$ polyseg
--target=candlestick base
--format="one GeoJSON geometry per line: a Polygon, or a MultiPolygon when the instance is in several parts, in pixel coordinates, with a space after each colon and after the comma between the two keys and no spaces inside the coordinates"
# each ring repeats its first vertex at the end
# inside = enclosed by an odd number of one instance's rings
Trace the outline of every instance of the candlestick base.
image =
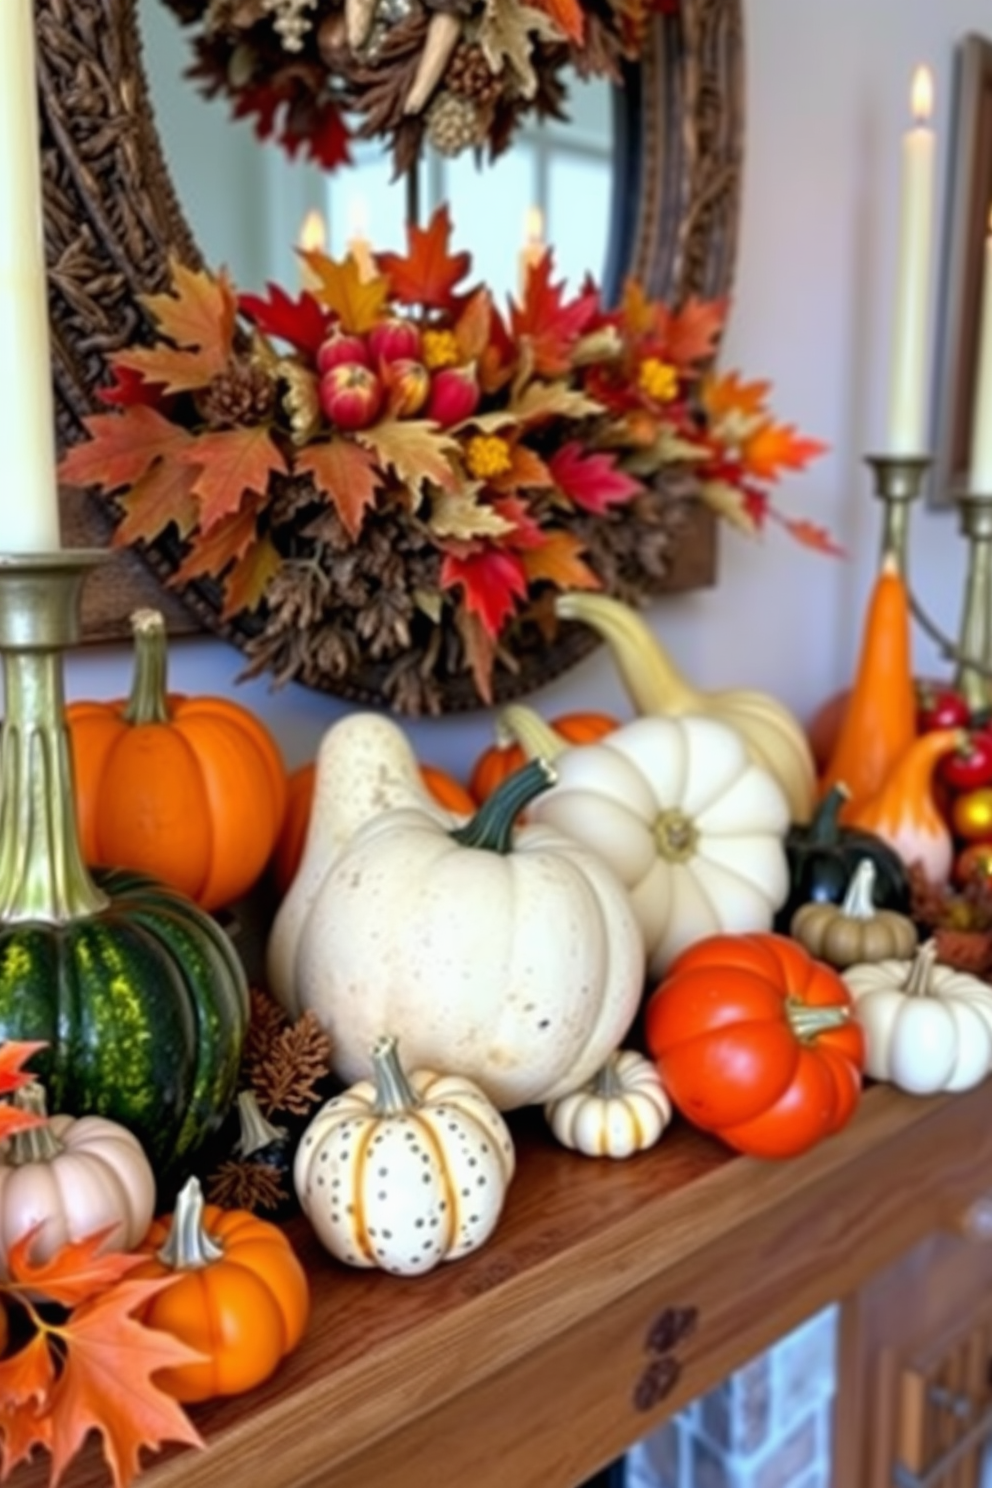
{"type": "Polygon", "coordinates": [[[865,458],[874,475],[874,493],[885,505],[881,541],[880,556],[893,555],[903,579],[907,578],[907,563],[909,511],[912,502],[920,496],[926,474],[932,462],[930,456],[882,455],[870,455],[865,458]]]}
{"type": "Polygon", "coordinates": [[[973,713],[988,709],[992,701],[992,492],[967,492],[958,497],[960,528],[968,543],[968,559],[964,602],[957,649],[959,660],[954,680],[973,713]]]}

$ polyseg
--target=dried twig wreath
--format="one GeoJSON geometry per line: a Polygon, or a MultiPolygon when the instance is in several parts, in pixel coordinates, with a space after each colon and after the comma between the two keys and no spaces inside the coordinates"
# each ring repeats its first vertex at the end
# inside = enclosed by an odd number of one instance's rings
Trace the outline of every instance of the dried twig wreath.
{"type": "MultiPolygon", "coordinates": [[[[59,434],[64,450],[78,443],[109,382],[114,355],[158,334],[147,299],[168,291],[176,264],[195,273],[204,267],[162,161],[141,64],[135,0],[39,0],[38,17],[52,323],[59,434]]],[[[716,299],[727,289],[732,269],[740,164],[741,32],[738,0],[685,0],[678,12],[655,18],[640,65],[628,70],[617,96],[617,163],[608,293],[633,273],[647,295],[679,305],[695,294],[716,299]]],[[[711,579],[712,544],[703,543],[700,561],[691,539],[710,525],[686,490],[651,490],[625,508],[622,521],[594,524],[579,516],[577,531],[604,546],[589,562],[602,561],[606,585],[637,599],[680,585],[680,555],[687,556],[690,583],[711,579]]],[[[346,668],[311,668],[300,680],[345,697],[411,711],[451,711],[480,705],[470,666],[447,636],[442,647],[414,634],[403,658],[375,659],[361,645],[346,668]]],[[[555,631],[524,617],[507,636],[493,672],[493,697],[499,700],[532,690],[586,654],[594,642],[574,626],[555,631]]],[[[218,580],[203,575],[181,585],[182,602],[202,623],[247,651],[265,628],[257,613],[231,612],[218,580]]],[[[173,529],[142,547],[142,559],[162,581],[173,581],[187,554],[173,529]]],[[[370,542],[392,546],[391,517],[387,511],[370,542]]],[[[98,522],[110,526],[95,499],[87,498],[98,522]]]]}

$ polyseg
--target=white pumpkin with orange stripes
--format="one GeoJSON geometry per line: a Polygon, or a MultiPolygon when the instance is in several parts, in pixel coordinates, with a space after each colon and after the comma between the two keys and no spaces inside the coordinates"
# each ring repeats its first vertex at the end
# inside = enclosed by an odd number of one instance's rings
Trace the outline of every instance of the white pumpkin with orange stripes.
{"type": "Polygon", "coordinates": [[[373,1078],[359,1082],[326,1103],[310,1122],[299,1144],[294,1161],[294,1183],[300,1204],[322,1244],[337,1260],[359,1267],[376,1267],[395,1274],[414,1275],[469,1253],[483,1244],[496,1227],[516,1164],[511,1135],[500,1113],[476,1084],[464,1077],[420,1069],[407,1074],[400,1063],[396,1038],[383,1036],[372,1051],[373,1078]]]}
{"type": "Polygon", "coordinates": [[[672,1118],[672,1107],[655,1065],[635,1050],[615,1052],[593,1079],[571,1093],[545,1105],[545,1117],[553,1133],[561,1144],[586,1156],[624,1158],[652,1147],[659,1140],[672,1118]]]}

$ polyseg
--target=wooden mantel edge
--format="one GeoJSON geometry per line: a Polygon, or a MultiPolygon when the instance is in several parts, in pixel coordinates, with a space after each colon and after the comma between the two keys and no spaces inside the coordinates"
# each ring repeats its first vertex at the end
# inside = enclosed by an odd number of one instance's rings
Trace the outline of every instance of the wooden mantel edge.
{"type": "MultiPolygon", "coordinates": [[[[398,1428],[502,1370],[648,1280],[674,1268],[714,1240],[822,1183],[827,1177],[892,1144],[894,1150],[908,1131],[939,1120],[952,1102],[992,1102],[992,1093],[986,1087],[962,1096],[913,1099],[884,1086],[867,1091],[858,1114],[846,1130],[799,1159],[773,1163],[735,1157],[712,1172],[606,1224],[560,1255],[552,1255],[421,1323],[416,1332],[373,1345],[360,1356],[228,1427],[217,1440],[229,1469],[242,1455],[247,1464],[270,1429],[284,1439],[298,1440],[331,1411],[336,1421],[333,1460],[338,1465],[398,1428]],[[569,1288],[567,1277],[574,1265],[583,1275],[582,1291],[569,1288]]],[[[327,1442],[314,1446],[314,1469],[328,1460],[327,1442]]]]}

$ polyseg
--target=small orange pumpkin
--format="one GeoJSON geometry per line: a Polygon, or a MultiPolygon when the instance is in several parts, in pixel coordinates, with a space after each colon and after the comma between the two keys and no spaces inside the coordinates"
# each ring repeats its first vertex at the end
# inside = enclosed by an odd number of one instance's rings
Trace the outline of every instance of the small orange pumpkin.
{"type": "MultiPolygon", "coordinates": [[[[511,738],[497,737],[496,741],[481,753],[475,764],[469,782],[470,793],[478,804],[484,802],[508,776],[520,769],[528,760],[521,745],[511,738]]],[[[551,721],[550,727],[571,744],[595,743],[619,726],[617,719],[609,715],[588,711],[564,714],[551,721]]]]}
{"type": "MultiPolygon", "coordinates": [[[[314,793],[316,768],[314,762],[308,762],[294,769],[289,776],[287,806],[282,827],[272,856],[271,869],[274,887],[280,898],[286,894],[295,876],[305,843],[314,793]]],[[[438,804],[455,813],[470,816],[476,811],[476,803],[463,785],[447,772],[428,764],[419,764],[419,770],[422,781],[438,804]]]]}
{"type": "Polygon", "coordinates": [[[248,709],[222,697],[169,695],[166,690],[167,644],[163,617],[155,610],[137,610],[132,617],[135,657],[131,694],[127,700],[72,702],[66,709],[75,776],[75,792],[83,855],[90,866],[139,870],[182,892],[209,912],[236,899],[259,880],[281,829],[286,806],[286,770],[278,748],[267,727],[248,709]]]}
{"type": "Polygon", "coordinates": [[[173,1216],[155,1220],[141,1248],[150,1258],[128,1274],[132,1280],[176,1276],[172,1284],[155,1294],[140,1310],[141,1320],[150,1328],[167,1332],[207,1357],[205,1361],[162,1370],[155,1376],[162,1389],[181,1402],[194,1402],[248,1391],[269,1377],[303,1336],[310,1312],[309,1286],[302,1266],[281,1228],[245,1210],[227,1210],[204,1204],[199,1180],[192,1176],[178,1195],[173,1216]]]}

